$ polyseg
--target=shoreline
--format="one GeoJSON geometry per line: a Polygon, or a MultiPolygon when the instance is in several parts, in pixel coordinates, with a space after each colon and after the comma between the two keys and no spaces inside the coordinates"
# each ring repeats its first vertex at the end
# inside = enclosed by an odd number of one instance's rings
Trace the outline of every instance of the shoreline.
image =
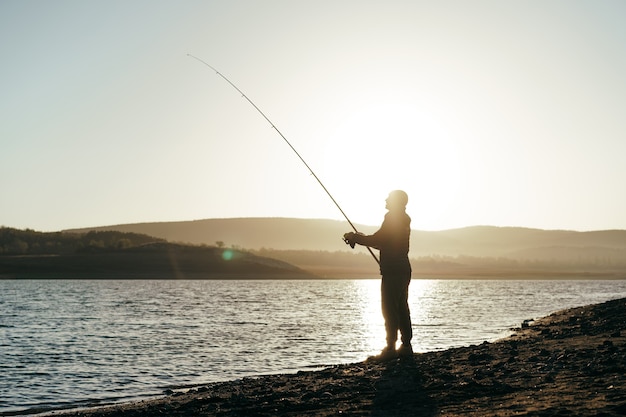
{"type": "Polygon", "coordinates": [[[511,336],[496,342],[425,353],[417,353],[411,358],[380,362],[369,360],[357,363],[329,366],[320,370],[300,371],[294,374],[269,375],[204,385],[184,392],[171,392],[161,397],[88,409],[51,411],[39,415],[74,417],[131,417],[164,415],[229,416],[313,416],[320,417],[341,415],[358,416],[507,416],[514,415],[557,416],[626,415],[626,298],[559,311],[541,319],[526,322],[511,336]]]}
{"type": "MultiPolygon", "coordinates": [[[[12,274],[0,271],[0,280],[10,281],[15,280],[149,280],[173,281],[178,280],[200,281],[239,280],[324,280],[328,281],[337,280],[380,280],[380,276],[370,272],[359,274],[340,272],[342,273],[327,274],[305,270],[304,274],[290,274],[280,275],[272,273],[191,273],[187,272],[183,275],[176,275],[148,272],[139,272],[121,275],[108,272],[90,273],[79,272],[49,273],[51,274],[31,273],[12,274]]],[[[496,281],[626,281],[626,273],[594,273],[556,272],[547,273],[541,272],[497,273],[486,273],[484,270],[462,274],[448,273],[428,273],[414,272],[411,279],[417,281],[423,280],[496,281]]]]}

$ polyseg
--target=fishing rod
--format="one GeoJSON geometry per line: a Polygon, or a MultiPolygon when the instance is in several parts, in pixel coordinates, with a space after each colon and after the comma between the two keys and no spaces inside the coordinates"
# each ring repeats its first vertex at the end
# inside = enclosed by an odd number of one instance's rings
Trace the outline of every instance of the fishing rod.
{"type": "MultiPolygon", "coordinates": [[[[317,181],[344,217],[355,232],[359,233],[357,229],[335,199],[312,169],[300,154],[276,126],[246,94],[242,91],[232,82],[215,68],[203,60],[191,54],[186,55],[195,59],[208,67],[227,82],[249,102],[263,117],[281,137],[306,167],[310,173],[317,181]]],[[[380,266],[380,262],[378,258],[373,252],[370,247],[366,246],[368,251],[380,266]]]]}

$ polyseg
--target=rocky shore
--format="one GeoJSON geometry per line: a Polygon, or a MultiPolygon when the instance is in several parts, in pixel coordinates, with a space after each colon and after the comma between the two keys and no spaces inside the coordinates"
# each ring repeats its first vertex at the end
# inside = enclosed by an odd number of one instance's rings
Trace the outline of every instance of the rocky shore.
{"type": "Polygon", "coordinates": [[[413,357],[382,362],[371,360],[353,364],[330,366],[322,370],[244,379],[230,382],[212,384],[182,393],[178,392],[156,399],[107,407],[54,414],[67,417],[216,416],[385,416],[626,416],[626,298],[595,305],[564,310],[541,319],[522,323],[513,336],[496,342],[421,354],[416,353],[413,357]]]}

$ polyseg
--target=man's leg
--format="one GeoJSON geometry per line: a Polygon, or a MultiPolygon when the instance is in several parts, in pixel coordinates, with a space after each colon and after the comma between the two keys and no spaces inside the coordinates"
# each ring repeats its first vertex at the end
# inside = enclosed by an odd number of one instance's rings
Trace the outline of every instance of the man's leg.
{"type": "Polygon", "coordinates": [[[396,290],[393,281],[384,277],[383,277],[381,285],[381,302],[382,312],[385,324],[387,348],[395,350],[395,346],[397,339],[399,327],[398,322],[398,314],[396,290]]]}
{"type": "Polygon", "coordinates": [[[398,295],[397,308],[398,326],[401,333],[401,340],[404,346],[410,346],[413,334],[408,301],[408,291],[409,281],[405,281],[407,282],[402,286],[398,295]]]}

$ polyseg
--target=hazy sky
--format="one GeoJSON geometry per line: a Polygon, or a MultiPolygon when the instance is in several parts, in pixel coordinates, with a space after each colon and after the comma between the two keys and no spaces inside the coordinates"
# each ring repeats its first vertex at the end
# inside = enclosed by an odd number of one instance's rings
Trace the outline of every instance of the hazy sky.
{"type": "Polygon", "coordinates": [[[250,97],[294,145],[354,223],[380,224],[388,191],[405,188],[410,197],[408,209],[414,229],[437,230],[475,225],[488,225],[581,230],[626,229],[626,2],[621,0],[449,1],[291,1],[162,1],[154,0],[56,1],[1,0],[0,13],[0,225],[48,231],[111,224],[232,217],[289,217],[342,219],[341,214],[283,139],[234,89],[207,67],[186,55],[192,53],[216,67],[250,97]]]}

